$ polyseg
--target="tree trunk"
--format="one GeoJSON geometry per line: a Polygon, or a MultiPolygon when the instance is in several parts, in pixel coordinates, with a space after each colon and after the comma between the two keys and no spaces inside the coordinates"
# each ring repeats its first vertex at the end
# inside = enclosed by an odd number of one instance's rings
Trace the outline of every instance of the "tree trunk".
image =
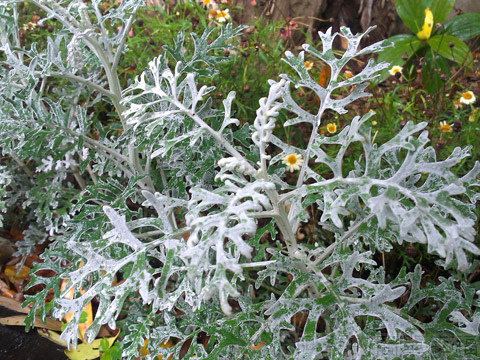
{"type": "Polygon", "coordinates": [[[301,34],[306,31],[314,41],[318,40],[317,30],[324,31],[330,27],[335,31],[339,30],[340,26],[348,26],[354,32],[365,31],[370,25],[376,25],[377,29],[369,35],[368,44],[388,37],[397,32],[403,30],[402,25],[396,15],[393,0],[255,0],[256,5],[252,5],[252,0],[237,0],[235,4],[244,10],[236,14],[233,19],[238,23],[248,24],[252,18],[260,16],[284,21],[283,34],[290,36],[294,44],[301,44],[306,38],[301,34]],[[298,25],[298,29],[293,27],[298,25]]]}
{"type": "Polygon", "coordinates": [[[475,12],[480,13],[480,1],[478,0],[456,0],[454,9],[458,12],[462,13],[471,12],[475,12]]]}
{"type": "MultiPolygon", "coordinates": [[[[376,29],[370,33],[364,44],[365,45],[387,38],[395,34],[410,32],[399,18],[396,12],[393,0],[235,0],[230,2],[242,10],[232,13],[236,24],[250,24],[251,20],[258,17],[283,21],[283,26],[278,34],[272,34],[272,39],[279,38],[288,39],[292,45],[302,44],[305,40],[304,32],[314,41],[318,41],[317,30],[325,31],[331,26],[335,32],[339,30],[340,26],[347,26],[355,33],[364,31],[369,27],[375,25],[376,29]]],[[[468,12],[480,12],[480,0],[456,0],[452,16],[457,13],[468,12]]],[[[147,4],[163,6],[167,3],[171,5],[180,0],[145,0],[147,4]]]]}

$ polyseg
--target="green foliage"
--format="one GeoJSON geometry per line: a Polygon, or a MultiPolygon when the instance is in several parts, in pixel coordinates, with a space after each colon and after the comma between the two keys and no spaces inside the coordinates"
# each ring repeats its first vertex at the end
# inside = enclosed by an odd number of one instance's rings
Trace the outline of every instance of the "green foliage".
{"type": "MultiPolygon", "coordinates": [[[[394,65],[403,66],[407,77],[413,77],[416,73],[414,60],[424,57],[422,70],[424,79],[423,84],[429,93],[434,93],[439,91],[444,84],[439,75],[444,74],[450,77],[450,69],[445,60],[449,60],[460,66],[472,67],[473,56],[464,41],[468,40],[480,34],[480,14],[467,14],[455,16],[449,20],[445,21],[453,8],[455,0],[395,0],[395,6],[398,14],[405,24],[415,35],[396,35],[387,39],[393,43],[394,47],[386,50],[379,56],[378,61],[384,61],[394,65]],[[433,21],[430,25],[431,30],[423,34],[422,30],[427,22],[426,8],[430,10],[433,16],[433,21]]],[[[389,72],[384,72],[383,77],[387,76],[389,72]]]]}
{"type": "MultiPolygon", "coordinates": [[[[471,350],[479,340],[479,312],[474,287],[451,276],[435,284],[424,284],[421,266],[390,276],[375,256],[406,242],[417,243],[447,272],[460,275],[471,269],[471,256],[480,252],[474,242],[480,163],[458,176],[453,168],[469,156],[469,148],[456,148],[445,160],[438,160],[423,123],[409,122],[389,139],[375,144],[369,124],[374,113],[357,116],[333,136],[319,132],[327,112],[345,115],[351,102],[370,95],[364,90],[390,65],[371,61],[350,79],[341,75],[347,64],[358,57],[386,51],[387,42],[359,48],[363,35],[342,27],[340,33],[320,32],[320,46],[305,45],[299,54],[286,51],[284,62],[291,70],[268,82],[268,94],[260,100],[253,119],[237,120],[235,93],[223,91],[226,86],[217,67],[236,60],[231,42],[246,28],[208,28],[201,34],[177,35],[161,54],[156,54],[132,81],[119,80],[131,59],[126,47],[129,30],[143,1],[128,0],[104,10],[97,0],[87,4],[31,0],[46,18],[61,27],[45,46],[20,47],[14,0],[0,5],[2,29],[8,29],[1,39],[0,96],[0,146],[8,161],[2,171],[2,185],[9,186],[23,164],[24,177],[17,192],[7,193],[6,203],[13,201],[31,209],[37,226],[51,233],[51,242],[33,269],[28,287],[38,291],[27,296],[24,305],[33,304],[25,323],[31,327],[36,317],[61,319],[68,313],[73,313],[60,338],[75,347],[78,342],[78,325],[84,321],[83,308],[93,300],[99,305],[84,338],[92,343],[103,324],[121,331],[113,347],[101,341],[102,359],[133,358],[148,350],[146,358],[225,359],[317,359],[385,359],[436,358],[440,349],[452,360],[459,351],[471,350]],[[322,87],[305,67],[306,57],[328,65],[332,75],[322,87]],[[310,220],[325,231],[313,244],[299,240],[299,227],[310,220]],[[274,131],[278,128],[303,128],[307,142],[289,142],[274,131]],[[315,94],[319,102],[306,108],[296,100],[298,87],[315,94]],[[349,44],[343,53],[334,53],[333,43],[339,36],[349,44]],[[299,172],[286,175],[289,155],[294,155],[299,172]],[[346,166],[350,150],[356,149],[353,167],[346,166]],[[226,95],[215,101],[219,89],[226,95]],[[110,113],[105,120],[98,111],[110,113]],[[73,298],[64,296],[73,288],[73,298]]],[[[199,11],[198,5],[185,3],[190,11],[199,11]]],[[[442,19],[442,8],[431,8],[442,19]]],[[[241,113],[252,114],[250,103],[241,113]]],[[[432,55],[442,54],[440,43],[432,55]]],[[[426,43],[436,44],[433,36],[426,43]]]]}

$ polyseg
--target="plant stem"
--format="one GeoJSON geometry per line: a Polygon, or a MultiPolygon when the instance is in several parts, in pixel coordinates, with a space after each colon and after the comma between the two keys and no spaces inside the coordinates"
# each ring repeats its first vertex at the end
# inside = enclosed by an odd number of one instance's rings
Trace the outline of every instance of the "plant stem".
{"type": "Polygon", "coordinates": [[[316,266],[325,260],[333,251],[336,245],[341,243],[350,237],[353,233],[357,231],[360,226],[371,219],[376,215],[372,213],[367,216],[353,225],[353,226],[342,235],[338,241],[336,241],[326,248],[322,254],[322,255],[317,258],[313,263],[314,266],[316,266]]]}
{"type": "Polygon", "coordinates": [[[12,152],[9,154],[11,157],[30,178],[32,178],[34,174],[22,160],[17,156],[15,152],[12,152]]]}
{"type": "MultiPolygon", "coordinates": [[[[238,160],[241,161],[245,160],[243,156],[219,133],[212,128],[207,124],[195,113],[188,109],[181,103],[177,100],[173,100],[172,104],[191,118],[203,129],[210,133],[210,135],[234,157],[238,160]]],[[[256,170],[248,163],[249,168],[248,171],[253,173],[256,170]]]]}
{"type": "Polygon", "coordinates": [[[111,68],[112,72],[116,73],[117,71],[118,64],[123,51],[123,48],[127,38],[129,30],[132,25],[134,18],[132,14],[125,25],[125,29],[124,34],[119,45],[117,47],[114,59],[111,68]]]}
{"type": "Polygon", "coordinates": [[[79,172],[79,170],[77,166],[71,166],[73,175],[75,179],[80,187],[82,191],[85,190],[86,186],[85,180],[82,178],[79,172]]]}
{"type": "Polygon", "coordinates": [[[75,75],[67,73],[54,72],[50,72],[50,76],[58,77],[82,83],[94,89],[108,97],[111,98],[115,96],[112,92],[82,77],[75,75]]]}
{"type": "MultiPolygon", "coordinates": [[[[283,293],[282,291],[268,285],[262,282],[260,286],[264,288],[269,291],[278,295],[282,295],[283,293]]],[[[251,282],[256,283],[256,280],[245,275],[244,276],[246,280],[251,282]]]]}

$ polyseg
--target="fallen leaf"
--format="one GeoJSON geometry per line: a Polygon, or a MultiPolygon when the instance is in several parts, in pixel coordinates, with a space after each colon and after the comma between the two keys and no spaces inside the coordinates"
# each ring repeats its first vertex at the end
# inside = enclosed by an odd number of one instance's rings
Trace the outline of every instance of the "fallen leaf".
{"type": "Polygon", "coordinates": [[[265,342],[263,341],[258,344],[257,345],[253,345],[251,346],[251,350],[257,351],[261,349],[264,346],[265,342]]]}
{"type": "Polygon", "coordinates": [[[2,280],[0,280],[0,291],[4,292],[10,290],[9,286],[2,280]]]}
{"type": "Polygon", "coordinates": [[[60,339],[60,334],[54,331],[50,330],[48,330],[45,332],[39,329],[36,331],[42,336],[58,345],[65,347],[67,347],[67,343],[65,341],[61,340],[60,339]]]}
{"type": "Polygon", "coordinates": [[[8,298],[13,299],[15,299],[15,295],[17,295],[17,292],[16,292],[12,290],[8,289],[9,290],[2,291],[1,295],[8,298]]]}
{"type": "MultiPolygon", "coordinates": [[[[81,340],[83,341],[85,338],[85,332],[90,326],[93,322],[93,314],[91,302],[89,302],[83,310],[86,314],[86,318],[84,322],[79,323],[79,327],[78,325],[81,340]]],[[[69,291],[63,296],[68,299],[73,299],[74,293],[73,287],[71,287],[69,291]]],[[[67,323],[71,320],[73,316],[73,312],[68,312],[70,313],[65,314],[64,318],[67,323]]],[[[64,279],[61,283],[60,290],[63,291],[67,287],[68,281],[64,279]]],[[[81,295],[86,291],[80,289],[81,295]]]]}
{"type": "Polygon", "coordinates": [[[331,74],[331,70],[329,65],[325,64],[323,67],[321,73],[320,71],[319,83],[318,81],[319,85],[323,88],[326,88],[329,79],[331,74]]]}
{"type": "MultiPolygon", "coordinates": [[[[145,339],[144,342],[144,346],[140,349],[140,353],[141,357],[146,357],[149,353],[148,349],[147,348],[148,343],[148,339],[145,339]]],[[[160,344],[161,347],[164,348],[169,348],[173,346],[171,339],[169,339],[165,342],[160,344]]],[[[157,359],[161,360],[163,357],[163,355],[159,355],[158,354],[157,359]]],[[[168,357],[168,360],[170,360],[173,358],[173,354],[168,357]]]]}
{"type": "Polygon", "coordinates": [[[11,228],[9,232],[11,237],[12,242],[16,242],[24,239],[23,231],[26,229],[19,228],[18,225],[18,224],[15,223],[11,228]]]}
{"type": "Polygon", "coordinates": [[[2,306],[14,311],[27,314],[29,313],[29,308],[22,308],[20,303],[12,299],[5,297],[0,297],[0,306],[2,306]]]}
{"type": "MultiPolygon", "coordinates": [[[[61,322],[48,318],[46,318],[46,322],[44,324],[39,318],[35,318],[34,326],[36,327],[48,329],[57,331],[61,330],[62,324],[61,322]]],[[[15,326],[25,326],[24,320],[27,315],[17,315],[9,317],[0,318],[0,324],[4,325],[15,326]]]]}
{"type": "Polygon", "coordinates": [[[15,265],[8,265],[7,267],[6,265],[4,272],[7,276],[11,283],[14,284],[19,280],[23,280],[27,278],[29,274],[30,268],[26,266],[22,266],[20,270],[17,271],[17,266],[15,265]]]}
{"type": "MultiPolygon", "coordinates": [[[[85,343],[79,344],[76,349],[65,350],[64,352],[67,357],[71,360],[86,360],[95,359],[100,357],[100,352],[99,348],[101,343],[103,339],[101,338],[94,340],[91,344],[85,343]]],[[[112,346],[118,336],[118,333],[115,337],[106,338],[110,347],[112,346]]]]}

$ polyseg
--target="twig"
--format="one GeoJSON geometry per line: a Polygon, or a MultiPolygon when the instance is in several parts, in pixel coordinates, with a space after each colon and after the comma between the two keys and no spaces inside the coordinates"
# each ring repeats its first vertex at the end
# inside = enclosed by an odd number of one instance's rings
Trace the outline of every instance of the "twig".
{"type": "Polygon", "coordinates": [[[13,153],[10,153],[11,158],[15,161],[26,174],[31,178],[32,178],[34,174],[23,161],[19,158],[18,157],[15,152],[11,152],[13,153]]]}
{"type": "Polygon", "coordinates": [[[336,241],[326,248],[324,252],[323,252],[321,256],[313,262],[313,265],[316,266],[319,264],[329,256],[333,251],[337,243],[339,244],[346,240],[347,239],[355,232],[356,232],[361,225],[368,221],[376,215],[374,214],[370,214],[367,216],[359,221],[343,234],[338,241],[336,241]]]}
{"type": "Polygon", "coordinates": [[[123,48],[127,38],[129,30],[132,25],[134,18],[132,14],[125,25],[125,29],[124,34],[119,45],[118,45],[112,65],[111,69],[112,73],[117,71],[118,64],[123,51],[123,48]]]}
{"type": "Polygon", "coordinates": [[[50,76],[52,76],[76,81],[86,85],[96,90],[101,93],[110,98],[115,97],[115,94],[99,85],[96,84],[82,77],[75,75],[66,73],[54,72],[50,72],[50,76]]]}

